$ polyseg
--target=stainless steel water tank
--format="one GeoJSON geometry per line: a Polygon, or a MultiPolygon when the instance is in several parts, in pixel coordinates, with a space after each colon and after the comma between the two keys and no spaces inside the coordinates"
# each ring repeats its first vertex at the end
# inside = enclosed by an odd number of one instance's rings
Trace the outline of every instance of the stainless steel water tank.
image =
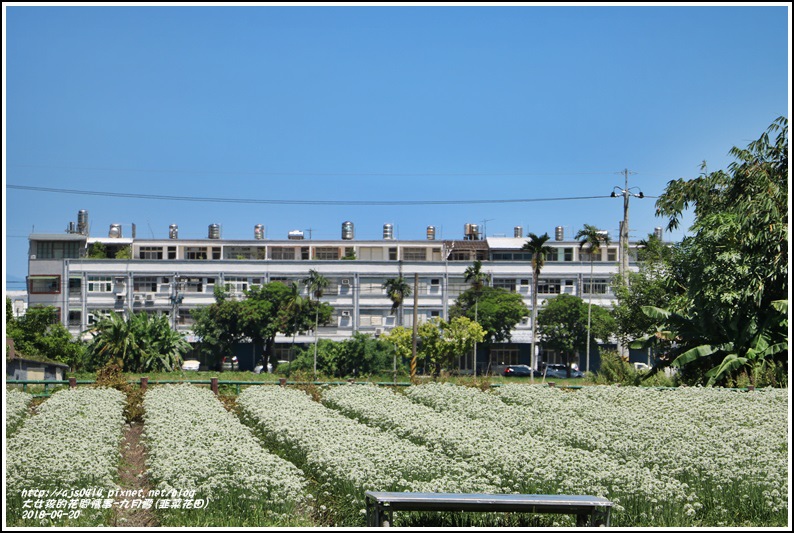
{"type": "Polygon", "coordinates": [[[426,232],[427,240],[435,240],[436,235],[436,231],[435,227],[431,225],[432,226],[427,226],[426,232]]]}
{"type": "Polygon", "coordinates": [[[354,237],[354,226],[353,222],[349,221],[345,221],[342,225],[342,240],[352,240],[354,237]]]}
{"type": "Polygon", "coordinates": [[[386,240],[393,240],[394,238],[393,229],[393,225],[389,223],[387,223],[383,225],[383,239],[386,240]]]}
{"type": "Polygon", "coordinates": [[[169,239],[178,239],[178,225],[172,223],[169,227],[169,239]]]}
{"type": "Polygon", "coordinates": [[[522,238],[523,236],[523,227],[521,226],[515,226],[514,229],[514,238],[522,238]]]}
{"type": "Polygon", "coordinates": [[[263,240],[264,238],[264,234],[265,230],[264,225],[260,224],[256,224],[254,228],[254,238],[257,240],[263,240]]]}
{"type": "Polygon", "coordinates": [[[663,240],[663,228],[661,227],[655,227],[654,231],[654,235],[659,241],[663,240]]]}
{"type": "Polygon", "coordinates": [[[77,226],[77,230],[79,234],[87,235],[88,229],[88,210],[80,210],[78,213],[77,226]]]}
{"type": "Polygon", "coordinates": [[[210,224],[208,227],[208,238],[211,239],[220,239],[220,226],[217,224],[210,224]]]}
{"type": "Polygon", "coordinates": [[[555,240],[558,241],[563,241],[564,239],[564,230],[563,226],[557,226],[555,229],[555,240]]]}
{"type": "Polygon", "coordinates": [[[121,238],[122,236],[122,228],[121,224],[111,224],[109,230],[108,237],[115,238],[121,238]]]}

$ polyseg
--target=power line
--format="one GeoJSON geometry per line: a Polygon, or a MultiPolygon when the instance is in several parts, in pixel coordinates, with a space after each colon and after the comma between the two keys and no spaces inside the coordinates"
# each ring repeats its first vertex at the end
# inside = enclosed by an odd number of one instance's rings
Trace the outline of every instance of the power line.
{"type": "Polygon", "coordinates": [[[370,177],[451,177],[518,176],[549,176],[572,175],[601,175],[605,176],[614,173],[610,171],[598,172],[489,172],[407,172],[400,173],[394,172],[280,172],[223,170],[219,171],[205,170],[173,169],[143,169],[100,167],[80,167],[49,165],[7,165],[10,168],[50,169],[87,171],[174,174],[237,175],[308,177],[314,176],[335,177],[349,176],[370,177]]]}
{"type": "Polygon", "coordinates": [[[87,195],[126,198],[156,200],[202,202],[228,203],[267,204],[309,205],[352,205],[365,206],[388,205],[461,205],[484,204],[526,203],[537,202],[582,200],[610,198],[608,195],[567,197],[475,200],[390,200],[365,200],[361,201],[349,200],[295,200],[273,199],[230,198],[183,196],[155,195],[136,193],[126,193],[103,191],[92,191],[6,184],[7,189],[13,189],[64,194],[87,195]]]}

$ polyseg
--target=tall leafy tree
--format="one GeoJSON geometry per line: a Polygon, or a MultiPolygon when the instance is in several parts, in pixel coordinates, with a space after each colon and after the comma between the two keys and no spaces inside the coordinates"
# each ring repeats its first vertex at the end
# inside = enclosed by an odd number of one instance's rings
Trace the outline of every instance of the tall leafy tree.
{"type": "Polygon", "coordinates": [[[398,327],[404,324],[402,309],[405,299],[411,296],[412,292],[411,286],[409,284],[401,275],[397,278],[392,278],[388,279],[383,283],[383,287],[386,291],[386,293],[392,302],[391,313],[397,315],[398,319],[398,327]]]}
{"type": "MultiPolygon", "coordinates": [[[[482,262],[479,260],[475,260],[472,265],[464,271],[464,281],[471,284],[471,289],[475,297],[474,304],[474,321],[478,322],[478,313],[479,309],[478,302],[483,289],[490,282],[490,276],[486,273],[482,271],[482,262]]],[[[477,372],[476,361],[477,342],[473,345],[472,364],[472,369],[475,376],[477,372]]]]}
{"type": "MultiPolygon", "coordinates": [[[[324,276],[314,269],[310,269],[308,276],[301,281],[306,287],[309,294],[313,296],[318,304],[329,284],[329,280],[324,276]]],[[[319,305],[316,310],[317,311],[314,334],[315,334],[314,361],[313,374],[315,381],[317,376],[316,364],[317,354],[317,339],[319,324],[319,305]]]]}
{"type": "Polygon", "coordinates": [[[520,294],[510,292],[504,289],[485,286],[479,291],[474,288],[464,291],[450,308],[450,319],[464,316],[480,324],[485,331],[484,343],[490,360],[490,349],[493,344],[505,342],[509,342],[512,329],[524,317],[530,314],[520,294]]]}
{"type": "MultiPolygon", "coordinates": [[[[542,237],[530,232],[528,235],[529,239],[521,249],[531,252],[532,256],[531,263],[533,275],[532,306],[532,332],[531,355],[531,365],[532,369],[537,369],[536,354],[536,344],[537,330],[536,326],[538,306],[537,305],[537,297],[540,274],[545,264],[547,254],[551,253],[554,249],[546,244],[550,238],[546,232],[542,237]]],[[[534,383],[534,372],[530,379],[534,383]]]]}
{"type": "Polygon", "coordinates": [[[591,311],[581,298],[567,294],[560,294],[546,301],[538,316],[538,323],[540,334],[546,347],[556,350],[563,356],[570,377],[570,365],[576,353],[584,349],[596,338],[606,340],[615,332],[615,322],[609,312],[598,305],[591,311]]]}
{"type": "Polygon", "coordinates": [[[41,357],[69,365],[72,370],[77,371],[83,366],[86,353],[86,345],[83,341],[73,338],[66,327],[58,321],[56,308],[49,306],[44,307],[38,306],[29,307],[24,315],[18,318],[13,316],[11,299],[6,298],[6,333],[8,337],[14,340],[16,352],[25,357],[36,358],[41,357]]]}
{"type": "Polygon", "coordinates": [[[676,344],[667,355],[668,360],[678,367],[701,366],[708,369],[703,380],[712,384],[721,382],[740,371],[748,371],[753,381],[770,365],[785,368],[788,363],[788,334],[786,312],[788,308],[788,119],[780,117],[756,140],[743,149],[735,147],[729,151],[735,160],[725,171],[705,172],[696,178],[672,180],[656,203],[656,215],[668,218],[668,229],[678,228],[685,210],[694,208],[694,222],[690,229],[693,235],[685,238],[681,245],[682,253],[678,270],[684,274],[685,295],[675,310],[648,310],[661,321],[660,326],[676,337],[676,344]]]}
{"type": "MultiPolygon", "coordinates": [[[[602,232],[592,225],[585,224],[583,228],[576,234],[575,239],[580,240],[580,250],[587,247],[591,267],[590,278],[590,285],[588,305],[588,317],[587,326],[588,336],[590,333],[592,300],[593,272],[593,263],[595,255],[600,253],[602,245],[607,246],[610,241],[608,233],[602,232]]],[[[590,342],[588,342],[586,349],[586,371],[589,372],[590,354],[590,342]]]]}
{"type": "Polygon", "coordinates": [[[645,314],[642,307],[649,306],[667,309],[674,305],[683,293],[680,274],[674,267],[674,258],[679,252],[677,246],[664,243],[654,234],[650,234],[647,238],[637,241],[637,256],[638,272],[628,272],[628,283],[620,276],[614,276],[612,286],[617,301],[612,310],[617,326],[617,335],[623,345],[628,345],[633,341],[656,332],[657,322],[645,314]]]}

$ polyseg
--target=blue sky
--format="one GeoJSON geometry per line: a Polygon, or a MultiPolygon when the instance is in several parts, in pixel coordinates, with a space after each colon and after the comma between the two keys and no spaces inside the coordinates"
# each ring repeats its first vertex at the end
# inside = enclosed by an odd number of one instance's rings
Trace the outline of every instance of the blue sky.
{"type": "MultiPolygon", "coordinates": [[[[475,203],[471,201],[605,196],[624,183],[623,169],[632,170],[628,183],[648,196],[659,196],[670,179],[697,177],[704,159],[712,171],[730,164],[729,149],[756,140],[777,116],[790,116],[789,6],[598,6],[282,7],[266,6],[128,7],[38,7],[4,4],[4,273],[7,289],[21,289],[27,272],[27,236],[31,233],[62,233],[82,208],[88,210],[93,236],[106,236],[110,223],[121,223],[127,237],[134,222],[138,237],[166,238],[169,224],[179,224],[180,238],[206,238],[208,224],[221,224],[224,239],[252,239],[254,224],[265,224],[268,239],[283,239],[291,229],[311,230],[313,239],[339,239],[342,221],[354,221],[357,239],[381,239],[383,223],[392,223],[399,239],[424,239],[426,226],[435,225],[441,238],[462,238],[464,223],[485,224],[487,235],[511,235],[516,224],[538,235],[563,225],[569,238],[586,223],[610,230],[614,240],[623,215],[621,199],[475,203]],[[167,196],[269,200],[359,202],[355,205],[194,202],[81,195],[13,189],[7,185],[167,196]],[[382,205],[386,201],[460,201],[443,205],[382,205]]],[[[654,216],[654,198],[631,199],[631,238],[641,238],[666,222],[654,216]]],[[[664,237],[680,241],[686,227],[664,237]]]]}

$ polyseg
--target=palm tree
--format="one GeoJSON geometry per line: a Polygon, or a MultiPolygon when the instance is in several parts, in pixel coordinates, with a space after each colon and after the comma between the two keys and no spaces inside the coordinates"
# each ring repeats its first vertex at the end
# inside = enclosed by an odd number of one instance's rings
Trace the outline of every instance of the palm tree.
{"type": "Polygon", "coordinates": [[[329,280],[314,269],[309,269],[309,276],[303,279],[302,282],[306,287],[310,297],[313,296],[317,301],[315,327],[314,356],[314,364],[313,371],[315,381],[317,378],[317,338],[319,323],[319,315],[320,299],[323,295],[324,290],[329,286],[329,280]]]}
{"type": "Polygon", "coordinates": [[[386,291],[386,293],[392,302],[391,313],[397,315],[398,319],[398,325],[402,325],[403,321],[402,313],[397,314],[402,306],[405,299],[411,296],[412,290],[410,286],[401,275],[400,277],[387,279],[382,286],[386,291]]]}
{"type": "Polygon", "coordinates": [[[300,293],[300,288],[298,283],[292,281],[290,289],[290,293],[288,297],[286,309],[291,318],[292,324],[290,325],[293,335],[292,344],[290,352],[289,364],[291,368],[291,362],[294,357],[294,347],[296,334],[299,328],[299,324],[305,303],[304,299],[300,293]]]}
{"type": "Polygon", "coordinates": [[[550,238],[546,232],[542,237],[530,232],[528,235],[529,241],[525,243],[521,250],[529,251],[532,255],[531,263],[533,274],[532,307],[532,332],[531,355],[531,365],[532,371],[530,379],[534,384],[534,371],[536,368],[536,331],[537,309],[537,297],[540,273],[545,264],[546,256],[555,249],[545,244],[550,238]]]}
{"type": "Polygon", "coordinates": [[[592,301],[593,269],[593,260],[595,255],[600,253],[602,245],[607,246],[610,242],[609,236],[607,232],[602,232],[592,225],[585,224],[583,228],[576,234],[575,239],[580,239],[580,252],[586,245],[589,249],[589,255],[591,267],[590,284],[588,307],[587,339],[586,352],[586,372],[589,372],[590,352],[591,305],[592,301]]]}
{"type": "MultiPolygon", "coordinates": [[[[475,293],[475,323],[478,319],[478,301],[483,288],[489,279],[489,275],[483,272],[482,271],[482,264],[480,260],[475,260],[472,266],[468,267],[464,272],[464,281],[470,283],[475,293]]],[[[476,376],[476,354],[477,346],[475,342],[473,350],[472,369],[475,376],[476,376]]]]}

